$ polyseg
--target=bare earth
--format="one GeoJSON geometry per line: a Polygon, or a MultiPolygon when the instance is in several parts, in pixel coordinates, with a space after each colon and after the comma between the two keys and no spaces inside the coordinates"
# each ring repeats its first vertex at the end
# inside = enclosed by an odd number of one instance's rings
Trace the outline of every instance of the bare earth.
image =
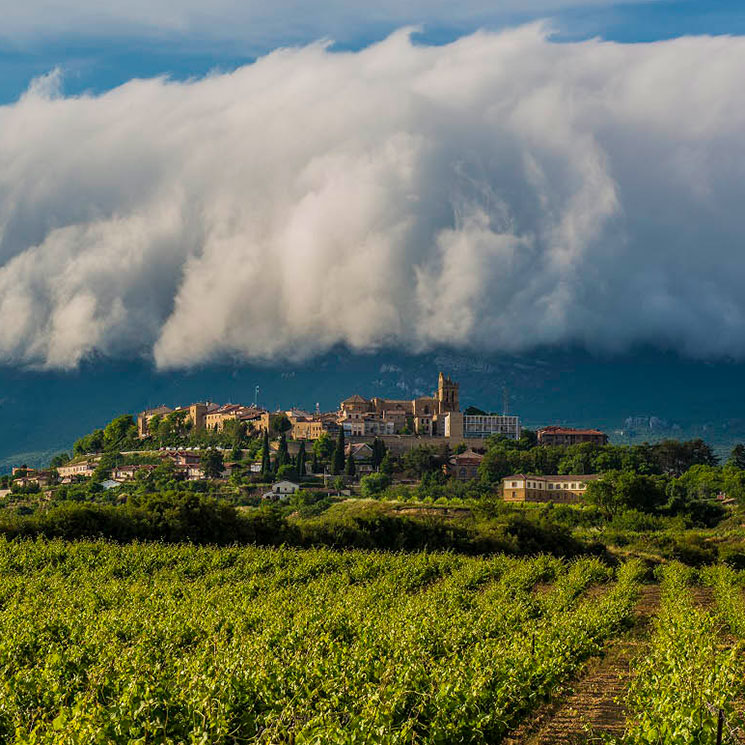
{"type": "Polygon", "coordinates": [[[591,659],[580,672],[577,678],[552,701],[539,708],[533,715],[504,740],[505,745],[583,745],[599,741],[599,735],[620,735],[624,732],[625,715],[623,697],[630,680],[630,662],[641,653],[648,641],[651,621],[658,609],[660,593],[658,585],[646,586],[635,608],[636,622],[628,633],[609,642],[602,657],[591,659]]]}

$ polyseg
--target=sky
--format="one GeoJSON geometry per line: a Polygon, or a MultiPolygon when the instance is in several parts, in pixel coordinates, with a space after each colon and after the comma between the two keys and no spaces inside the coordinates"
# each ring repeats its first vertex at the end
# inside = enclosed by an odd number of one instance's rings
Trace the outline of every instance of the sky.
{"type": "Polygon", "coordinates": [[[23,4],[4,2],[0,35],[0,366],[69,370],[95,357],[150,360],[161,371],[226,361],[299,363],[341,346],[361,353],[390,348],[422,353],[437,347],[511,353],[564,344],[611,354],[651,345],[697,359],[745,358],[744,232],[745,106],[740,91],[745,69],[745,15],[736,2],[683,0],[628,2],[533,0],[441,2],[262,2],[174,0],[47,0],[23,4]]]}
{"type": "Polygon", "coordinates": [[[469,0],[458,3],[424,1],[363,3],[329,0],[310,2],[219,0],[207,4],[193,0],[139,0],[128,3],[87,0],[36,0],[28,4],[5,1],[0,4],[3,20],[0,30],[0,104],[16,100],[26,89],[30,80],[58,66],[65,71],[65,89],[70,95],[86,91],[101,92],[135,77],[149,77],[166,74],[178,79],[201,76],[215,70],[230,70],[280,46],[304,44],[326,38],[338,49],[357,49],[384,38],[399,27],[412,24],[420,28],[417,38],[424,43],[443,43],[481,28],[493,30],[546,19],[557,39],[586,39],[594,36],[622,42],[645,42],[697,34],[745,34],[745,15],[738,0],[645,0],[641,2],[608,2],[601,0],[469,0]]]}

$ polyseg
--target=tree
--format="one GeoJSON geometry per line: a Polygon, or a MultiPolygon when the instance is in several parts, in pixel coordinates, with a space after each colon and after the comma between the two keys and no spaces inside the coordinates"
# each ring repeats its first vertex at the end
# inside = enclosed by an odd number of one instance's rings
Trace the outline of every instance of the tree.
{"type": "Polygon", "coordinates": [[[50,468],[55,469],[60,466],[64,465],[70,460],[70,456],[66,453],[61,453],[56,455],[51,459],[50,464],[50,468]]]}
{"type": "Polygon", "coordinates": [[[306,457],[305,440],[301,441],[297,456],[296,463],[296,469],[298,474],[301,478],[306,475],[306,457]]]}
{"type": "Polygon", "coordinates": [[[728,464],[740,470],[745,470],[745,445],[741,444],[736,444],[733,448],[731,452],[728,464]]]}
{"type": "Polygon", "coordinates": [[[598,450],[598,446],[592,443],[587,442],[568,447],[565,457],[560,461],[558,469],[560,474],[589,474],[595,472],[594,463],[596,454],[598,450]]]}
{"type": "Polygon", "coordinates": [[[701,439],[682,442],[675,440],[666,440],[653,446],[656,460],[662,472],[676,477],[681,475],[693,465],[702,465],[713,466],[717,465],[718,459],[708,444],[701,439]]]}
{"type": "Polygon", "coordinates": [[[608,471],[599,479],[588,482],[584,497],[586,501],[597,506],[610,518],[622,510],[633,509],[643,512],[653,513],[659,510],[664,504],[667,497],[666,486],[666,479],[659,476],[651,476],[624,471],[608,471]]]}
{"type": "Polygon", "coordinates": [[[387,451],[381,463],[380,467],[379,472],[385,475],[389,479],[392,477],[394,469],[393,467],[393,463],[390,456],[390,451],[387,451]]]}
{"type": "Polygon", "coordinates": [[[356,475],[356,466],[355,461],[350,447],[350,451],[346,461],[345,468],[345,475],[354,478],[356,475]]]}
{"type": "Polygon", "coordinates": [[[213,448],[209,448],[202,457],[201,460],[202,469],[206,478],[211,479],[220,477],[224,469],[223,457],[222,452],[213,448]]]}
{"type": "Polygon", "coordinates": [[[137,428],[131,415],[123,415],[112,420],[104,429],[103,444],[105,450],[111,451],[124,449],[125,444],[132,442],[136,438],[137,432],[137,428]]]}
{"type": "Polygon", "coordinates": [[[285,433],[292,428],[292,424],[284,413],[270,415],[270,432],[277,434],[285,433]]]}
{"type": "Polygon", "coordinates": [[[390,485],[390,480],[388,476],[382,473],[374,473],[362,477],[360,481],[360,489],[362,496],[369,498],[376,497],[390,485]]]}
{"type": "Polygon", "coordinates": [[[103,450],[104,438],[104,431],[98,428],[91,433],[77,440],[73,446],[74,454],[76,455],[80,455],[99,452],[103,450]]]}
{"type": "Polygon", "coordinates": [[[585,501],[598,507],[603,512],[607,519],[611,519],[620,511],[623,506],[618,493],[613,482],[613,472],[610,472],[597,480],[590,481],[587,486],[584,496],[585,501]]]}
{"type": "Polygon", "coordinates": [[[270,477],[272,469],[271,464],[268,430],[264,430],[263,434],[262,457],[261,473],[262,477],[266,478],[270,477]]]}
{"type": "Polygon", "coordinates": [[[287,440],[284,432],[282,432],[279,437],[279,443],[276,461],[276,466],[277,470],[283,466],[290,465],[291,461],[288,450],[287,440]]]}
{"type": "Polygon", "coordinates": [[[439,466],[434,448],[428,445],[424,445],[413,448],[403,455],[402,460],[402,464],[405,471],[411,477],[421,478],[426,473],[430,471],[437,470],[439,466]]]}
{"type": "Polygon", "coordinates": [[[239,462],[243,457],[243,451],[239,445],[235,445],[232,450],[230,456],[231,461],[235,462],[239,462]]]}
{"type": "Polygon", "coordinates": [[[319,438],[314,441],[312,447],[313,456],[319,461],[328,461],[333,455],[335,448],[335,444],[333,440],[327,432],[322,432],[319,438]]]}
{"type": "Polygon", "coordinates": [[[276,477],[278,481],[285,480],[289,480],[293,481],[297,480],[298,475],[294,465],[287,464],[279,467],[277,471],[276,477]]]}
{"type": "Polygon", "coordinates": [[[373,470],[377,470],[382,462],[387,450],[386,446],[383,440],[382,440],[377,437],[376,436],[372,444],[372,456],[371,461],[373,470]]]}
{"type": "Polygon", "coordinates": [[[487,412],[477,407],[473,406],[470,406],[465,409],[464,414],[468,416],[477,415],[486,415],[487,412]]]}
{"type": "Polygon", "coordinates": [[[344,429],[340,425],[337,437],[336,446],[333,454],[332,465],[332,474],[335,475],[343,474],[345,463],[345,444],[344,429]]]}

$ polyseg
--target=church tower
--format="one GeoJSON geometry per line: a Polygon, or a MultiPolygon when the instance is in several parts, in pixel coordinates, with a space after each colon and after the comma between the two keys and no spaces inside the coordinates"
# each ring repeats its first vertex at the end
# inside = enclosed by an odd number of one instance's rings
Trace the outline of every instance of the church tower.
{"type": "Polygon", "coordinates": [[[441,371],[438,378],[437,402],[438,400],[438,413],[455,412],[459,411],[459,384],[454,382],[441,371]]]}

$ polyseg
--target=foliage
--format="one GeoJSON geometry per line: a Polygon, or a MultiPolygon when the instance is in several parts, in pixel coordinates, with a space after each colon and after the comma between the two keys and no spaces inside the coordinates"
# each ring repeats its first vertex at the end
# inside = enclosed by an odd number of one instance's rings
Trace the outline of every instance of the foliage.
{"type": "Polygon", "coordinates": [[[345,465],[345,440],[343,427],[339,427],[336,444],[333,454],[331,473],[334,475],[338,475],[343,473],[345,465]]]}
{"type": "Polygon", "coordinates": [[[210,448],[201,455],[201,466],[206,478],[212,479],[219,478],[222,474],[224,467],[223,456],[222,452],[216,449],[210,448]]]}
{"type": "Polygon", "coordinates": [[[363,497],[369,498],[378,496],[382,492],[390,485],[390,479],[385,473],[373,473],[362,477],[360,481],[360,490],[363,497]]]}
{"type": "Polygon", "coordinates": [[[636,662],[636,674],[629,692],[630,722],[623,742],[635,745],[700,745],[715,742],[718,708],[723,710],[732,717],[732,701],[741,688],[744,668],[740,645],[722,649],[718,643],[716,613],[696,606],[688,589],[692,571],[677,563],[665,568],[662,581],[662,607],[657,617],[650,652],[636,662]]]}
{"type": "Polygon", "coordinates": [[[554,559],[471,559],[449,555],[420,554],[415,556],[347,552],[179,547],[36,541],[0,545],[0,573],[3,595],[0,697],[2,738],[37,745],[56,743],[306,743],[484,743],[501,741],[508,728],[555,686],[568,679],[631,615],[638,573],[633,565],[622,568],[614,583],[608,570],[589,560],[570,565],[554,559]],[[600,599],[586,597],[586,589],[599,582],[610,586],[600,599]],[[545,594],[532,591],[538,582],[553,583],[545,594]]]}
{"type": "Polygon", "coordinates": [[[346,460],[344,472],[347,477],[354,478],[356,475],[356,466],[354,458],[351,449],[349,453],[346,460]]]}

